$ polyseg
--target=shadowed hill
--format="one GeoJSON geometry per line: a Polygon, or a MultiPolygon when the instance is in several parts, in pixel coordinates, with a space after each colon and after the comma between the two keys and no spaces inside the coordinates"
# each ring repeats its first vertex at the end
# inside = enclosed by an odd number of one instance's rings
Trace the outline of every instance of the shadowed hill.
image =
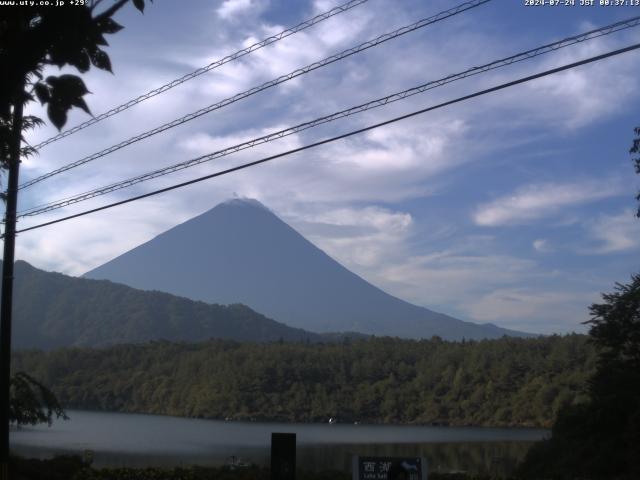
{"type": "Polygon", "coordinates": [[[175,296],[167,293],[142,291],[108,281],[99,281],[72,277],[57,273],[47,272],[35,268],[23,261],[17,261],[14,295],[13,347],[17,349],[24,348],[38,348],[47,349],[64,346],[100,346],[121,343],[134,343],[160,339],[191,342],[216,338],[243,341],[298,341],[302,340],[319,341],[321,336],[273,321],[243,305],[237,304],[226,306],[212,305],[175,296]]]}

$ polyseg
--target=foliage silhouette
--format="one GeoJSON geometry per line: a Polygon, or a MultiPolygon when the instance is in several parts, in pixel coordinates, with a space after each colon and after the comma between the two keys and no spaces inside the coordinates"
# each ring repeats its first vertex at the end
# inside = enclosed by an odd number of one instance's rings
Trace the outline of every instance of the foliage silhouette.
{"type": "Polygon", "coordinates": [[[552,431],[552,438],[533,447],[520,469],[520,473],[527,478],[589,479],[593,478],[634,479],[640,478],[640,460],[637,449],[640,444],[640,275],[634,275],[628,285],[617,284],[613,293],[603,295],[604,303],[591,305],[590,337],[598,352],[596,372],[588,380],[589,401],[583,404],[565,407],[560,413],[552,431]]]}
{"type": "Polygon", "coordinates": [[[41,423],[46,423],[51,426],[54,416],[57,418],[68,419],[67,415],[55,396],[49,389],[29,375],[23,372],[18,372],[12,376],[10,388],[10,421],[18,426],[27,425],[35,425],[41,423]]]}
{"type": "MultiPolygon", "coordinates": [[[[8,189],[0,196],[6,203],[5,214],[3,281],[2,290],[0,336],[0,477],[7,478],[9,447],[8,424],[12,414],[18,423],[36,422],[43,418],[49,420],[53,412],[61,411],[55,399],[45,387],[26,374],[20,374],[10,379],[13,267],[19,168],[20,160],[38,152],[25,141],[24,133],[43,124],[42,118],[24,114],[25,105],[37,99],[47,107],[47,117],[59,130],[66,124],[68,111],[74,106],[90,113],[84,97],[89,92],[80,76],[69,74],[43,76],[53,67],[74,67],[81,73],[87,72],[92,65],[99,69],[111,71],[111,64],[108,54],[101,48],[108,45],[104,35],[115,33],[123,28],[111,18],[130,0],[118,0],[100,12],[96,10],[103,0],[97,0],[61,7],[52,2],[33,2],[29,5],[4,6],[0,19],[0,134],[0,168],[8,170],[8,189]],[[38,407],[45,404],[47,413],[38,407]]],[[[144,7],[144,0],[133,0],[134,6],[142,11],[144,7]]]]}
{"type": "MultiPolygon", "coordinates": [[[[12,111],[18,102],[27,103],[36,99],[43,105],[47,104],[47,114],[51,122],[60,130],[66,122],[68,112],[73,106],[91,113],[84,97],[89,91],[80,76],[69,74],[44,76],[44,68],[54,66],[60,68],[67,66],[75,67],[81,74],[87,72],[92,66],[112,73],[111,60],[102,47],[109,45],[104,35],[114,34],[124,28],[111,18],[130,0],[119,0],[101,12],[96,11],[101,1],[87,2],[87,4],[67,7],[45,6],[38,2],[33,6],[24,6],[20,8],[5,8],[0,22],[0,62],[3,66],[0,76],[0,160],[5,168],[8,164],[8,142],[12,125],[12,111]]],[[[43,120],[32,116],[26,116],[22,125],[24,129],[40,125],[43,120]]],[[[134,6],[143,12],[145,0],[133,0],[134,6]]],[[[22,155],[34,153],[33,149],[26,147],[22,155]]]]}

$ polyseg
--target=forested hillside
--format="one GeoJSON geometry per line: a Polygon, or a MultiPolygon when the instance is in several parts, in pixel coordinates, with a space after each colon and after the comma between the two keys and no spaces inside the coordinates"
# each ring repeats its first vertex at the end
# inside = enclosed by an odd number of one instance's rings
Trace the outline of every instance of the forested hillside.
{"type": "Polygon", "coordinates": [[[42,271],[22,261],[17,261],[14,303],[13,342],[14,348],[34,348],[47,349],[66,346],[102,346],[119,343],[132,343],[163,339],[175,341],[201,341],[213,338],[231,339],[244,341],[303,340],[320,341],[322,337],[316,334],[288,326],[270,319],[243,305],[212,305],[160,292],[139,290],[108,281],[99,281],[72,277],[58,273],[42,271]]]}
{"type": "Polygon", "coordinates": [[[438,339],[415,341],[384,338],[329,344],[290,343],[241,343],[219,340],[196,344],[157,342],[141,345],[123,345],[100,349],[65,349],[49,352],[17,352],[12,367],[30,373],[51,387],[65,407],[130,412],[142,412],[196,417],[298,421],[326,421],[330,416],[345,421],[500,426],[550,426],[558,410],[565,405],[584,401],[585,380],[595,367],[593,350],[585,336],[571,335],[528,339],[507,338],[474,342],[445,342],[438,339]]]}

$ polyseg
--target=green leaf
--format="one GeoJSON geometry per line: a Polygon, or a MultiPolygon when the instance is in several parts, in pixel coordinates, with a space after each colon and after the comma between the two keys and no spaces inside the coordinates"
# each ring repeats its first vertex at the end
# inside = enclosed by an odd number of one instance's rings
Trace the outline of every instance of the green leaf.
{"type": "Polygon", "coordinates": [[[30,115],[28,115],[23,118],[22,130],[25,131],[39,127],[44,125],[44,122],[38,117],[30,115]]]}
{"type": "Polygon", "coordinates": [[[83,110],[87,113],[87,114],[92,115],[88,106],[82,97],[78,97],[72,101],[72,105],[82,109],[83,110]]]}
{"type": "Polygon", "coordinates": [[[48,76],[47,81],[51,87],[50,92],[50,102],[58,103],[69,108],[77,98],[81,97],[89,92],[81,78],[74,75],[66,74],[58,77],[48,76]]]}
{"type": "Polygon", "coordinates": [[[50,102],[48,106],[47,113],[49,118],[54,125],[60,131],[65,124],[67,119],[67,110],[64,106],[57,102],[50,102]]]}
{"type": "Polygon", "coordinates": [[[46,84],[47,82],[50,86],[56,88],[54,87],[58,84],[59,78],[59,77],[54,76],[50,76],[46,78],[46,84]]]}
{"type": "Polygon", "coordinates": [[[48,101],[49,105],[48,112],[49,117],[53,124],[60,130],[66,122],[67,116],[67,112],[74,106],[82,109],[89,114],[91,113],[86,103],[82,97],[89,92],[81,78],[74,75],[66,74],[58,77],[52,76],[48,77],[46,81],[49,85],[49,90],[50,96],[48,101]]]}
{"type": "Polygon", "coordinates": [[[105,52],[101,50],[96,48],[96,50],[91,53],[90,57],[92,62],[94,66],[101,69],[106,70],[112,73],[112,69],[111,64],[109,57],[105,52]]]}
{"type": "Polygon", "coordinates": [[[34,85],[34,90],[37,97],[41,104],[42,105],[50,100],[50,94],[49,87],[41,82],[39,82],[34,85]]]}
{"type": "Polygon", "coordinates": [[[95,43],[96,45],[105,46],[109,46],[108,42],[106,40],[102,34],[97,34],[95,39],[95,43]]]}
{"type": "Polygon", "coordinates": [[[74,66],[82,73],[84,73],[88,71],[90,67],[90,61],[89,56],[86,49],[82,49],[82,50],[74,54],[74,58],[70,59],[69,63],[74,66]]]}
{"type": "Polygon", "coordinates": [[[124,28],[123,26],[119,24],[111,18],[106,18],[98,21],[98,27],[102,33],[107,34],[112,34],[116,33],[124,28]]]}
{"type": "Polygon", "coordinates": [[[89,93],[89,91],[81,78],[75,75],[65,74],[58,77],[58,81],[55,88],[60,91],[64,94],[74,97],[81,96],[89,93]]]}

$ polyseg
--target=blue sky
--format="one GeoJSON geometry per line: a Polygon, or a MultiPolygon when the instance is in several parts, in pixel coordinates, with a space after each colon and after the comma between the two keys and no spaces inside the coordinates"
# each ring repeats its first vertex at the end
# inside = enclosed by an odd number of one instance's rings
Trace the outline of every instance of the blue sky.
{"type": "MultiPolygon", "coordinates": [[[[18,256],[42,268],[78,275],[233,196],[257,198],[333,257],[374,284],[399,297],[463,319],[541,333],[584,331],[588,305],[638,270],[640,220],[634,218],[639,183],[628,153],[637,119],[640,53],[628,54],[440,110],[325,147],[277,160],[270,164],[101,213],[18,236],[18,256]]],[[[640,7],[527,7],[521,1],[495,0],[473,10],[412,33],[272,89],[24,191],[20,208],[56,199],[218,149],[254,137],[640,13],[640,7]]],[[[127,28],[109,40],[115,76],[95,70],[86,76],[92,111],[98,113],[340,3],[336,1],[228,0],[155,1],[142,16],[131,7],[117,18],[127,28]]],[[[369,39],[459,4],[451,1],[370,0],[363,5],[198,78],[115,117],[51,145],[22,165],[23,181],[153,127],[369,39]]],[[[638,27],[575,46],[536,59],[448,85],[398,103],[316,129],[67,209],[20,222],[23,227],[191,178],[402,114],[522,76],[639,41],[638,27]]],[[[56,133],[48,126],[30,136],[35,143],[56,133]]],[[[70,115],[70,127],[86,118],[81,111],[70,115]]]]}

